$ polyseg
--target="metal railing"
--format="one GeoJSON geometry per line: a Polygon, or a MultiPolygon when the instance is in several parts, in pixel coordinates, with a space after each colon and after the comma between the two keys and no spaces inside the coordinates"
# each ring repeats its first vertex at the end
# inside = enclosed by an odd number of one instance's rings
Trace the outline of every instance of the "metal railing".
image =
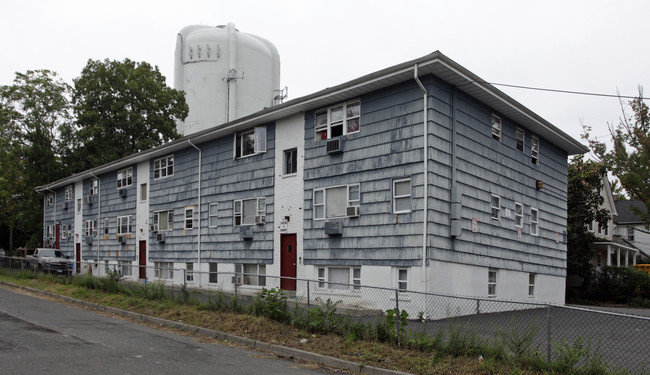
{"type": "MultiPolygon", "coordinates": [[[[181,289],[195,299],[209,301],[216,293],[239,297],[241,304],[252,303],[264,288],[268,289],[284,287],[281,292],[284,299],[293,310],[310,311],[316,309],[341,319],[337,324],[344,322],[345,329],[378,329],[382,324],[399,344],[413,345],[423,340],[462,340],[465,344],[504,345],[512,356],[533,356],[545,362],[549,367],[554,364],[588,367],[597,366],[613,371],[626,371],[632,374],[650,374],[650,346],[647,341],[650,331],[650,318],[557,305],[419,292],[354,284],[333,283],[321,280],[300,279],[258,274],[227,272],[207,272],[170,267],[137,266],[128,262],[122,265],[82,262],[77,268],[76,263],[72,269],[100,277],[108,275],[109,271],[121,273],[125,282],[162,283],[169,293],[178,293],[181,289]]],[[[23,258],[0,257],[0,267],[16,269],[29,269],[23,258]]]]}

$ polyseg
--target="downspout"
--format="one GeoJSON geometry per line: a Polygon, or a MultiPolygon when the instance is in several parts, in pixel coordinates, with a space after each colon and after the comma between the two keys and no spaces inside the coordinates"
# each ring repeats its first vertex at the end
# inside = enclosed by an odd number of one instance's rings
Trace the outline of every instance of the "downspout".
{"type": "Polygon", "coordinates": [[[89,174],[98,181],[98,190],[97,194],[98,198],[97,229],[98,236],[97,243],[97,257],[96,262],[98,275],[99,273],[100,248],[101,242],[101,238],[99,228],[101,221],[101,181],[96,175],[95,176],[91,170],[89,174]]]}
{"type": "Polygon", "coordinates": [[[199,288],[201,285],[201,223],[201,203],[202,197],[201,193],[202,171],[202,150],[192,143],[190,139],[188,139],[188,144],[197,150],[199,154],[198,167],[198,218],[197,231],[198,229],[197,240],[198,267],[199,273],[199,288]]]}
{"type": "Polygon", "coordinates": [[[428,92],[419,79],[418,74],[418,65],[414,64],[414,79],[420,88],[423,94],[423,127],[424,131],[423,138],[423,170],[424,176],[423,223],[423,233],[422,256],[422,278],[424,285],[423,290],[425,293],[428,291],[427,264],[428,215],[428,144],[428,92]]]}

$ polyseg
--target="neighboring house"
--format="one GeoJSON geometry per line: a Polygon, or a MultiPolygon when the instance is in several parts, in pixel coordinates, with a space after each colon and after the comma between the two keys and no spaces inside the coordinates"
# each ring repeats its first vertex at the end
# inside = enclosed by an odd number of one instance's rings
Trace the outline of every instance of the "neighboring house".
{"type": "MultiPolygon", "coordinates": [[[[587,148],[516,101],[439,52],[434,53],[190,134],[161,146],[77,174],[38,188],[45,196],[44,237],[76,260],[119,267],[127,277],[182,280],[183,274],[166,268],[184,268],[187,281],[201,287],[232,288],[231,279],[206,272],[235,272],[242,274],[240,291],[256,292],[264,286],[296,289],[295,283],[268,277],[246,277],[246,273],[475,296],[563,303],[566,273],[567,155],[587,152],[587,148]],[[154,269],[131,272],[131,266],[150,265],[154,269]]],[[[315,292],[364,299],[356,287],[336,289],[315,283],[315,292]]]]}
{"type": "Polygon", "coordinates": [[[646,212],[645,204],[639,200],[617,200],[615,203],[618,216],[614,218],[615,228],[615,234],[625,244],[638,250],[640,254],[648,258],[650,257],[650,233],[646,225],[643,221],[641,214],[646,212]]]}
{"type": "Polygon", "coordinates": [[[638,249],[623,241],[617,235],[617,225],[615,224],[620,214],[618,210],[619,205],[614,200],[610,185],[606,176],[603,176],[603,186],[601,193],[604,199],[603,208],[610,212],[610,216],[607,225],[602,229],[597,221],[589,224],[589,230],[593,232],[597,239],[594,243],[594,256],[592,260],[593,265],[598,272],[604,266],[626,266],[636,264],[636,258],[639,253],[638,249]]]}

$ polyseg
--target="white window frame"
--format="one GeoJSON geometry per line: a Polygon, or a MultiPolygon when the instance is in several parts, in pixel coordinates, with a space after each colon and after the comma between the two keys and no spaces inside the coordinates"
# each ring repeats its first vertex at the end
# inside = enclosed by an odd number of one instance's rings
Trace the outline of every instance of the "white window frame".
{"type": "Polygon", "coordinates": [[[239,281],[241,285],[261,287],[266,287],[266,264],[235,264],[235,272],[239,281]],[[244,272],[245,267],[253,267],[255,268],[254,272],[248,271],[249,272],[244,272]]]}
{"type": "Polygon", "coordinates": [[[488,297],[495,298],[497,294],[498,272],[498,270],[490,268],[489,270],[488,268],[488,278],[487,282],[488,290],[488,297]]]}
{"type": "Polygon", "coordinates": [[[188,282],[192,283],[194,280],[194,264],[192,263],[186,263],[185,280],[187,282],[188,282]]]}
{"type": "Polygon", "coordinates": [[[491,196],[490,208],[491,206],[491,219],[495,221],[500,221],[500,217],[501,215],[500,211],[501,209],[500,196],[493,194],[491,196]],[[496,198],[496,202],[495,201],[496,198]]]}
{"type": "Polygon", "coordinates": [[[214,262],[208,262],[209,266],[208,283],[218,283],[218,263],[214,262]]]}
{"type": "Polygon", "coordinates": [[[82,200],[81,198],[77,198],[77,213],[80,213],[81,212],[82,204],[82,200]]]}
{"type": "Polygon", "coordinates": [[[211,203],[209,204],[208,217],[208,225],[210,228],[214,228],[218,227],[218,203],[211,203]]]}
{"type": "Polygon", "coordinates": [[[233,204],[233,225],[238,226],[255,225],[255,216],[266,216],[266,210],[265,197],[257,197],[254,198],[235,200],[233,204]],[[248,217],[244,213],[245,202],[253,200],[257,201],[255,204],[256,210],[255,215],[252,216],[253,218],[252,222],[248,223],[244,223],[244,218],[248,217]]]}
{"type": "Polygon", "coordinates": [[[529,274],[528,289],[528,296],[530,297],[534,297],[535,295],[535,290],[536,274],[532,273],[529,274]]]}
{"type": "Polygon", "coordinates": [[[153,219],[154,231],[172,231],[173,229],[173,210],[164,210],[160,211],[155,211],[153,215],[153,219]],[[160,221],[161,215],[167,215],[167,228],[163,229],[160,228],[160,221]]]}
{"type": "Polygon", "coordinates": [[[323,188],[313,189],[313,220],[323,220],[333,218],[343,218],[348,216],[346,214],[339,216],[328,216],[327,211],[327,191],[330,190],[346,187],[346,207],[355,206],[360,206],[360,184],[350,184],[348,185],[343,185],[331,186],[323,188]],[[323,217],[317,215],[318,207],[322,208],[323,217]],[[317,202],[317,196],[321,196],[323,202],[317,202]]]}
{"type": "Polygon", "coordinates": [[[85,223],[85,236],[89,237],[93,237],[97,235],[97,219],[92,219],[94,220],[86,220],[85,223]]]}
{"type": "Polygon", "coordinates": [[[165,178],[173,176],[174,172],[174,155],[168,155],[168,156],[154,160],[153,170],[154,174],[154,180],[165,178]]]}
{"type": "Polygon", "coordinates": [[[236,159],[244,158],[266,152],[267,150],[266,143],[267,145],[267,131],[266,126],[260,126],[249,130],[235,133],[233,141],[233,158],[236,159]],[[253,150],[245,150],[244,145],[245,140],[244,136],[247,136],[251,134],[253,135],[253,150]],[[242,153],[247,152],[246,155],[242,153]]]}
{"type": "Polygon", "coordinates": [[[525,134],[524,130],[520,128],[516,128],[516,133],[515,146],[516,150],[520,151],[523,153],[525,149],[525,134]]]}
{"type": "Polygon", "coordinates": [[[635,241],[635,227],[631,226],[628,226],[626,229],[626,233],[627,239],[628,241],[633,242],[635,241]]]}
{"type": "Polygon", "coordinates": [[[130,261],[126,261],[118,260],[118,269],[119,273],[123,276],[132,276],[132,262],[130,261]]]}
{"type": "Polygon", "coordinates": [[[54,194],[52,193],[48,193],[47,198],[47,200],[48,206],[52,206],[54,203],[54,194]]]}
{"type": "Polygon", "coordinates": [[[498,141],[501,141],[502,135],[502,121],[500,117],[495,114],[491,114],[491,134],[492,138],[498,141]]]}
{"type": "Polygon", "coordinates": [[[357,291],[361,290],[361,266],[324,266],[317,268],[317,272],[318,288],[323,289],[344,291],[348,290],[357,291]],[[330,271],[334,269],[339,270],[346,270],[348,278],[347,282],[343,283],[332,281],[330,271]],[[341,284],[347,284],[345,285],[339,285],[341,284]]]}
{"type": "Polygon", "coordinates": [[[393,213],[396,214],[408,213],[412,212],[411,204],[412,194],[411,178],[402,178],[393,180],[393,213]],[[397,194],[397,184],[403,183],[408,182],[409,189],[408,190],[408,194],[404,194],[400,195],[397,194]],[[397,210],[397,200],[405,200],[408,198],[409,205],[408,203],[409,209],[405,210],[397,210]]]}
{"type": "Polygon", "coordinates": [[[65,202],[69,202],[73,200],[73,186],[71,185],[65,187],[65,202]]]}
{"type": "Polygon", "coordinates": [[[523,204],[515,202],[515,227],[519,228],[523,228],[524,220],[524,208],[523,204]]]}
{"type": "Polygon", "coordinates": [[[124,216],[118,216],[117,219],[117,235],[133,234],[133,229],[132,224],[130,219],[130,215],[126,215],[124,216]],[[127,232],[123,231],[124,227],[126,227],[127,232]]]}
{"type": "Polygon", "coordinates": [[[94,195],[98,194],[99,186],[99,181],[97,178],[93,178],[89,180],[89,195],[94,195]]]}
{"type": "Polygon", "coordinates": [[[297,157],[298,153],[297,148],[290,148],[292,149],[287,149],[283,151],[283,176],[292,176],[297,174],[297,157]]]}
{"type": "Polygon", "coordinates": [[[355,100],[316,111],[314,115],[314,141],[319,141],[355,133],[360,132],[361,126],[360,118],[361,116],[361,107],[360,100],[355,100]],[[342,129],[342,134],[336,135],[332,135],[332,127],[336,127],[341,125],[342,129]],[[342,112],[342,117],[334,119],[331,112],[339,110],[340,108],[342,112]],[[349,128],[350,126],[354,127],[356,123],[356,130],[350,131],[349,128]],[[349,111],[353,110],[356,105],[356,113],[350,113],[349,111]]]}
{"type": "Polygon", "coordinates": [[[117,181],[117,188],[120,189],[128,187],[132,185],[133,181],[133,169],[134,168],[131,167],[124,169],[118,171],[116,175],[117,181]]]}
{"type": "Polygon", "coordinates": [[[536,208],[531,207],[530,210],[531,214],[530,215],[530,234],[536,236],[538,236],[539,232],[539,210],[536,208]]]}
{"type": "Polygon", "coordinates": [[[104,235],[108,235],[109,233],[110,223],[110,219],[108,218],[104,218],[103,227],[103,233],[104,235]]]}
{"type": "Polygon", "coordinates": [[[63,240],[71,238],[71,225],[69,224],[62,224],[60,228],[61,228],[61,239],[63,239],[63,240]]]}
{"type": "Polygon", "coordinates": [[[185,207],[184,212],[184,229],[186,230],[190,230],[194,229],[194,207],[185,207]]]}
{"type": "Polygon", "coordinates": [[[397,289],[401,291],[408,291],[409,277],[409,275],[408,268],[397,268],[396,283],[397,289]]]}
{"type": "Polygon", "coordinates": [[[531,163],[535,165],[538,165],[539,161],[539,138],[536,136],[532,136],[531,139],[531,163]]]}
{"type": "Polygon", "coordinates": [[[147,183],[144,183],[140,184],[140,193],[139,197],[141,202],[143,202],[147,201],[148,192],[147,189],[147,183]]]}
{"type": "Polygon", "coordinates": [[[174,272],[173,267],[173,263],[171,262],[154,262],[154,275],[156,278],[163,279],[173,279],[173,274],[174,272]]]}

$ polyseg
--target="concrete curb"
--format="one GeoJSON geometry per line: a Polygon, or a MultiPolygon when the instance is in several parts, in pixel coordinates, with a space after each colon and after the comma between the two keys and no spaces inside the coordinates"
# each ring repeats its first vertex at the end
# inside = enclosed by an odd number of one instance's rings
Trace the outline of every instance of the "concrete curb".
{"type": "Polygon", "coordinates": [[[55,298],[96,310],[106,312],[140,321],[184,330],[198,333],[204,336],[210,337],[243,345],[256,349],[272,353],[277,355],[320,364],[333,368],[344,369],[358,374],[379,375],[412,375],[408,373],[369,366],[362,364],[323,355],[294,348],[266,343],[234,335],[187,324],[168,320],[97,304],[28,287],[0,281],[0,285],[3,285],[55,298]]]}

